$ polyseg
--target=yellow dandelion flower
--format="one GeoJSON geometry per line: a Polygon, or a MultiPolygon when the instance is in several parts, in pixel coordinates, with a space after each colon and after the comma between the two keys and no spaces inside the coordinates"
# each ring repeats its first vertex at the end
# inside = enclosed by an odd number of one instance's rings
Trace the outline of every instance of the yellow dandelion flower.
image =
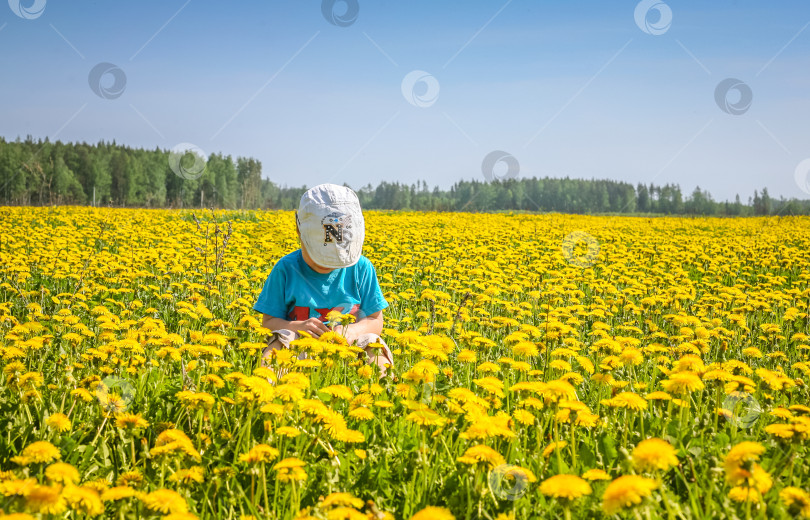
{"type": "Polygon", "coordinates": [[[610,480],[611,478],[608,473],[601,469],[592,469],[585,472],[582,476],[584,479],[592,481],[601,480],[610,480]]]}
{"type": "Polygon", "coordinates": [[[21,456],[30,463],[48,463],[61,457],[59,449],[49,442],[45,441],[37,441],[27,446],[22,452],[21,456]]]}
{"type": "Polygon", "coordinates": [[[577,413],[577,417],[574,423],[576,426],[580,426],[586,428],[592,428],[599,424],[599,416],[586,411],[582,411],[577,413]]]}
{"type": "Polygon", "coordinates": [[[757,348],[755,347],[749,347],[742,350],[742,354],[746,356],[758,359],[762,358],[763,356],[762,352],[757,348]]]}
{"type": "Polygon", "coordinates": [[[800,488],[792,487],[786,487],[779,492],[780,497],[790,513],[794,516],[801,516],[806,518],[810,518],[810,494],[800,488]]]}
{"type": "Polygon", "coordinates": [[[115,424],[118,428],[127,429],[142,429],[149,426],[149,422],[142,418],[139,414],[124,413],[117,415],[115,424]]]}
{"type": "Polygon", "coordinates": [[[644,361],[644,357],[641,351],[633,347],[628,347],[623,350],[619,357],[621,361],[624,365],[630,365],[635,366],[639,365],[644,361]]]}
{"type": "Polygon", "coordinates": [[[496,373],[500,372],[500,367],[496,364],[492,362],[487,361],[482,363],[477,367],[477,371],[483,373],[496,373]]]}
{"type": "Polygon", "coordinates": [[[188,485],[195,482],[200,483],[204,483],[204,469],[200,466],[194,466],[190,468],[177,470],[169,478],[170,481],[188,485]]]}
{"type": "Polygon", "coordinates": [[[298,428],[287,426],[276,428],[275,432],[279,435],[291,438],[294,438],[301,434],[301,432],[298,428]]]}
{"type": "MultiPolygon", "coordinates": [[[[237,384],[246,391],[244,393],[251,396],[261,403],[269,402],[280,392],[279,388],[283,386],[291,392],[293,392],[298,389],[295,385],[282,385],[274,388],[267,378],[255,376],[247,376],[239,380],[237,384]]],[[[213,405],[213,397],[208,394],[204,394],[199,397],[206,399],[203,406],[213,405]]]]}
{"type": "Polygon", "coordinates": [[[350,411],[348,415],[353,418],[362,421],[366,421],[374,419],[374,413],[370,409],[361,406],[350,411]]]}
{"type": "Polygon", "coordinates": [[[780,438],[783,439],[789,439],[793,437],[795,433],[793,425],[787,424],[772,424],[765,427],[764,430],[765,432],[780,438]]]}
{"type": "Polygon", "coordinates": [[[770,411],[769,415],[785,420],[789,420],[793,417],[793,413],[788,409],[781,407],[777,407],[770,411]]]}
{"type": "Polygon", "coordinates": [[[603,495],[603,501],[602,508],[605,513],[610,515],[615,514],[624,509],[633,507],[639,505],[645,497],[649,497],[658,486],[657,481],[634,475],[627,475],[619,477],[611,482],[606,489],[603,495]]]}
{"type": "Polygon", "coordinates": [[[329,385],[331,386],[324,387],[319,390],[319,392],[322,392],[334,398],[346,400],[351,400],[353,396],[352,390],[348,387],[344,385],[329,385]]]}
{"type": "Polygon", "coordinates": [[[621,408],[626,408],[635,411],[642,411],[647,409],[648,403],[644,398],[632,392],[621,392],[612,398],[612,402],[617,406],[621,408]]]}
{"type": "MultiPolygon", "coordinates": [[[[176,393],[176,399],[187,406],[191,410],[195,410],[199,409],[206,410],[211,410],[215,403],[215,400],[213,396],[205,392],[195,392],[188,390],[183,390],[176,393]]],[[[265,383],[269,385],[266,380],[261,380],[265,383]]],[[[244,380],[239,382],[240,384],[244,382],[244,380]]]]}
{"type": "Polygon", "coordinates": [[[642,472],[653,472],[657,470],[665,471],[678,464],[675,448],[667,441],[657,438],[650,438],[639,443],[632,451],[632,458],[633,464],[636,470],[642,472]]]}
{"type": "Polygon", "coordinates": [[[419,409],[410,413],[406,416],[406,420],[413,422],[421,426],[442,426],[446,421],[446,419],[436,412],[428,408],[419,409]]]}
{"type": "Polygon", "coordinates": [[[678,360],[673,368],[673,372],[691,372],[700,373],[705,370],[705,365],[702,359],[696,355],[690,354],[683,356],[678,360]]]}
{"type": "Polygon", "coordinates": [[[11,478],[11,479],[0,481],[0,495],[8,497],[19,496],[26,497],[37,485],[37,480],[34,478],[19,479],[11,478]]]}
{"type": "Polygon", "coordinates": [[[501,380],[495,377],[490,376],[478,379],[472,380],[478,387],[483,389],[498,397],[505,397],[505,394],[503,390],[504,384],[501,380]]]}
{"type": "Polygon", "coordinates": [[[66,432],[70,430],[72,425],[70,420],[65,414],[59,413],[55,413],[48,417],[46,421],[46,425],[60,433],[66,432]]]}
{"type": "Polygon", "coordinates": [[[561,409],[555,414],[554,421],[562,423],[569,423],[570,421],[571,409],[561,409]]]}
{"type": "Polygon", "coordinates": [[[295,457],[291,457],[282,460],[273,466],[273,470],[277,471],[279,480],[287,482],[302,481],[307,478],[307,474],[302,468],[306,466],[305,462],[295,457]]]}
{"type": "Polygon", "coordinates": [[[755,488],[736,486],[729,490],[728,497],[735,502],[743,502],[760,503],[760,494],[755,488]]]}
{"type": "Polygon", "coordinates": [[[187,512],[180,512],[178,513],[172,513],[166,516],[164,516],[162,520],[198,520],[198,518],[195,514],[187,512]]]}
{"type": "Polygon", "coordinates": [[[546,401],[554,402],[562,400],[576,400],[576,390],[569,382],[562,380],[552,380],[547,383],[540,393],[542,394],[546,401]]]}
{"type": "Polygon", "coordinates": [[[668,379],[662,381],[661,384],[667,392],[681,395],[684,394],[701,390],[705,387],[699,375],[692,372],[679,372],[670,374],[668,379]]]}
{"type": "MultiPolygon", "coordinates": [[[[225,384],[221,377],[215,374],[206,374],[200,378],[201,384],[210,384],[216,388],[219,389],[223,388],[225,384]]],[[[260,374],[255,374],[255,370],[253,375],[258,375],[260,374]]]]}
{"type": "Polygon", "coordinates": [[[39,372],[29,372],[20,376],[16,381],[16,385],[21,388],[35,389],[43,384],[44,380],[43,375],[39,372]]]}
{"type": "Polygon", "coordinates": [[[27,368],[22,362],[18,361],[13,361],[5,365],[3,369],[3,373],[7,375],[12,375],[23,372],[27,368]]]}
{"type": "Polygon", "coordinates": [[[0,514],[0,520],[36,520],[35,517],[25,513],[12,513],[8,514],[0,514]]]}
{"type": "MultiPolygon", "coordinates": [[[[512,351],[515,356],[530,357],[534,357],[538,355],[539,351],[537,346],[533,342],[527,341],[520,341],[512,346],[512,351]]],[[[460,358],[459,356],[459,361],[464,361],[460,358]]]]}
{"type": "Polygon", "coordinates": [[[442,507],[429,506],[414,514],[409,520],[456,520],[450,510],[442,507]]]}
{"type": "Polygon", "coordinates": [[[477,360],[477,356],[475,352],[468,349],[464,349],[458,352],[457,359],[458,361],[464,363],[475,363],[477,360]]]}
{"type": "Polygon", "coordinates": [[[345,337],[339,333],[334,331],[330,331],[321,335],[318,339],[319,342],[325,343],[329,343],[337,345],[349,346],[345,337]]]}
{"type": "Polygon", "coordinates": [[[296,467],[305,467],[307,463],[295,457],[289,457],[291,458],[286,458],[280,461],[273,466],[272,470],[288,469],[296,467]]]}
{"type": "Polygon", "coordinates": [[[584,495],[591,495],[592,489],[588,482],[575,475],[560,474],[551,477],[543,481],[540,486],[540,492],[547,496],[569,500],[573,500],[584,495]]]}
{"type": "Polygon", "coordinates": [[[703,374],[703,381],[714,381],[727,382],[732,380],[733,375],[727,371],[723,369],[717,369],[713,370],[710,370],[703,374]]]}
{"type": "Polygon", "coordinates": [[[750,487],[756,488],[761,493],[766,493],[772,486],[772,480],[769,474],[757,463],[752,463],[742,466],[738,466],[731,468],[727,468],[726,473],[726,479],[729,484],[737,486],[750,487]]]}
{"type": "Polygon", "coordinates": [[[144,478],[141,472],[137,470],[130,470],[120,474],[116,482],[117,486],[133,486],[138,487],[144,482],[144,478]]]}
{"type": "Polygon", "coordinates": [[[188,506],[184,498],[180,494],[175,491],[167,489],[160,489],[143,496],[142,501],[147,508],[164,514],[173,513],[184,513],[188,512],[188,506]]]}
{"type": "Polygon", "coordinates": [[[744,441],[731,448],[724,461],[726,471],[732,470],[747,462],[754,462],[758,461],[760,456],[765,452],[765,448],[760,443],[749,441],[744,441]]]}
{"type": "Polygon", "coordinates": [[[362,432],[347,428],[345,428],[339,431],[338,431],[333,434],[333,438],[338,441],[342,442],[351,443],[360,443],[365,442],[365,436],[362,432]]]}
{"type": "Polygon", "coordinates": [[[279,451],[276,449],[265,444],[258,444],[245,453],[239,456],[239,461],[251,464],[264,463],[271,462],[279,456],[279,451]]]}
{"type": "Polygon", "coordinates": [[[345,492],[333,492],[323,499],[318,505],[322,508],[327,508],[340,506],[341,507],[352,507],[357,509],[361,508],[364,504],[363,500],[345,492]]]}
{"type": "Polygon", "coordinates": [[[90,516],[98,516],[104,512],[104,506],[100,498],[98,493],[94,490],[84,486],[67,486],[64,490],[64,496],[70,508],[77,512],[84,513],[90,516]]]}
{"type": "Polygon", "coordinates": [[[160,433],[156,439],[155,446],[151,451],[152,456],[158,456],[176,453],[183,453],[197,460],[201,460],[201,456],[198,451],[194,448],[193,444],[189,438],[181,430],[170,428],[160,433]]]}
{"type": "Polygon", "coordinates": [[[535,423],[536,417],[531,412],[525,409],[518,409],[513,412],[513,417],[520,423],[524,425],[531,425],[535,423]]]}
{"type": "Polygon", "coordinates": [[[510,424],[511,420],[510,416],[502,412],[494,416],[487,416],[483,409],[472,403],[468,403],[467,406],[470,411],[467,416],[467,420],[472,424],[462,433],[462,437],[468,439],[486,439],[492,437],[513,438],[517,436],[511,429],[510,424]]]}
{"type": "Polygon", "coordinates": [[[63,513],[67,508],[67,503],[62,493],[62,486],[58,485],[52,486],[46,486],[38,485],[29,491],[26,497],[26,504],[29,509],[37,513],[52,515],[57,515],[63,513]]]}
{"type": "Polygon", "coordinates": [[[105,502],[110,501],[115,501],[123,499],[132,497],[136,495],[136,490],[128,486],[124,485],[125,486],[118,486],[112,487],[102,492],[101,496],[101,500],[105,502]]]}
{"type": "Polygon", "coordinates": [[[485,445],[476,445],[467,449],[463,455],[457,459],[458,461],[466,464],[473,465],[480,463],[487,463],[491,469],[506,462],[503,456],[493,449],[485,445]]]}
{"type": "Polygon", "coordinates": [[[791,411],[794,411],[800,413],[806,414],[810,414],[810,407],[804,405],[800,405],[798,404],[796,405],[792,405],[787,408],[791,411]]]}
{"type": "Polygon", "coordinates": [[[567,441],[556,441],[558,442],[553,442],[544,448],[543,453],[543,457],[547,458],[556,450],[564,448],[568,445],[567,441]]]}
{"type": "Polygon", "coordinates": [[[60,462],[49,465],[46,469],[45,474],[46,478],[52,482],[68,485],[80,482],[80,475],[78,470],[73,466],[69,464],[60,462]]]}
{"type": "Polygon", "coordinates": [[[83,388],[77,388],[70,392],[71,395],[80,399],[85,402],[89,402],[93,401],[94,397],[90,392],[83,388]]]}
{"type": "Polygon", "coordinates": [[[670,394],[666,392],[660,391],[656,391],[648,394],[644,397],[649,401],[662,401],[671,400],[672,398],[670,394]]]}
{"type": "Polygon", "coordinates": [[[346,429],[347,427],[344,417],[339,413],[329,408],[325,408],[316,413],[315,421],[322,424],[324,429],[329,435],[333,435],[346,429]]]}

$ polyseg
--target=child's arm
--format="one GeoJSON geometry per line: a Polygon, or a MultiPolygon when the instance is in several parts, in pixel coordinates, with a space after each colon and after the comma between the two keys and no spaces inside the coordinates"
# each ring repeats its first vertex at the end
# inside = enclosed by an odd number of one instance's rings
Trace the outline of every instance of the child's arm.
{"type": "MultiPolygon", "coordinates": [[[[383,328],[383,311],[378,311],[347,326],[344,335],[349,343],[350,344],[354,343],[360,335],[367,333],[372,333],[377,335],[381,335],[383,328]]],[[[336,330],[343,332],[343,327],[336,327],[336,330]]]]}
{"type": "Polygon", "coordinates": [[[273,331],[283,329],[294,331],[304,331],[315,337],[319,337],[324,333],[330,330],[326,325],[317,318],[310,318],[306,320],[298,321],[290,321],[263,314],[262,326],[273,331]]]}
{"type": "MultiPolygon", "coordinates": [[[[314,337],[319,337],[324,333],[330,330],[326,325],[317,318],[311,318],[301,321],[290,321],[263,314],[263,327],[272,330],[276,330],[285,329],[293,331],[304,331],[310,334],[314,337]]],[[[336,329],[344,334],[350,345],[355,342],[360,335],[367,333],[372,333],[377,335],[381,335],[383,327],[383,311],[378,311],[355,322],[347,326],[344,333],[342,326],[336,329]]]]}

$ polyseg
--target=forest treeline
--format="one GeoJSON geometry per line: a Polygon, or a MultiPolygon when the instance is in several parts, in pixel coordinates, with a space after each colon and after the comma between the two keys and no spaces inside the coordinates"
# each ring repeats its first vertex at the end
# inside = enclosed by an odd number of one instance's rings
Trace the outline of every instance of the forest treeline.
{"type": "MultiPolygon", "coordinates": [[[[138,207],[211,207],[237,209],[294,209],[306,188],[281,186],[263,177],[261,162],[253,158],[234,157],[218,153],[197,159],[204,170],[194,170],[195,156],[186,154],[179,163],[192,172],[170,166],[170,150],[135,149],[112,142],[76,143],[29,139],[9,141],[0,138],[0,204],[19,205],[86,204],[138,207]]],[[[597,179],[587,180],[563,178],[515,178],[491,181],[457,181],[448,191],[430,187],[423,181],[412,185],[383,181],[376,186],[368,185],[356,190],[364,209],[456,211],[551,211],[569,213],[646,213],[738,216],[810,214],[810,201],[770,197],[766,188],[757,191],[744,202],[737,196],[734,201],[715,201],[708,192],[697,188],[685,195],[677,184],[649,185],[597,179]]]]}

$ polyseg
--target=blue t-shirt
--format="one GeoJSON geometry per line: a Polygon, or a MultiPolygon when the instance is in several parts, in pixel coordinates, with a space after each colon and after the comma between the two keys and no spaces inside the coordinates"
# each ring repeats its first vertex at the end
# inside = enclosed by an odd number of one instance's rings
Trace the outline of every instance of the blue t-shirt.
{"type": "Polygon", "coordinates": [[[358,320],[388,307],[379,285],[374,266],[365,256],[361,256],[358,262],[349,267],[336,269],[326,274],[318,273],[308,266],[302,257],[302,251],[298,249],[280,259],[273,268],[266,281],[255,305],[254,310],[273,317],[296,321],[315,317],[325,321],[327,314],[333,310],[353,314],[358,320]]]}

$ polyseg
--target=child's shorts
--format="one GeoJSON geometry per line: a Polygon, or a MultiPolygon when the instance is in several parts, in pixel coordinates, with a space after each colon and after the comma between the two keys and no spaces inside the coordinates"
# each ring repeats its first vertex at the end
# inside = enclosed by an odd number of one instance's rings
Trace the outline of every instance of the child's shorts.
{"type": "MultiPolygon", "coordinates": [[[[370,343],[380,343],[383,347],[383,354],[389,364],[393,367],[394,364],[392,352],[383,339],[378,334],[366,333],[359,336],[355,344],[365,351],[370,343]]],[[[283,347],[289,349],[292,341],[301,338],[297,332],[286,329],[280,329],[273,332],[268,341],[268,345],[263,351],[263,356],[265,356],[272,350],[269,346],[276,338],[283,347]]],[[[307,355],[305,351],[299,354],[299,359],[306,359],[307,355]]]]}

